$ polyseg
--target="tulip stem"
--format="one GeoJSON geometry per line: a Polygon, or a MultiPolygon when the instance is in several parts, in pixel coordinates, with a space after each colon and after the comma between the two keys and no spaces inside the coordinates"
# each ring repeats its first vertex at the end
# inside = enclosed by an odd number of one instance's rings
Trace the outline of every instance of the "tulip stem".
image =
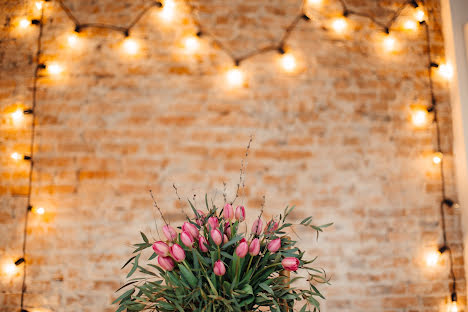
{"type": "Polygon", "coordinates": [[[246,272],[248,272],[250,268],[252,261],[254,257],[255,256],[250,256],[249,262],[247,268],[246,272]]]}
{"type": "Polygon", "coordinates": [[[218,244],[217,248],[218,252],[218,259],[221,260],[220,253],[220,248],[218,244]]]}

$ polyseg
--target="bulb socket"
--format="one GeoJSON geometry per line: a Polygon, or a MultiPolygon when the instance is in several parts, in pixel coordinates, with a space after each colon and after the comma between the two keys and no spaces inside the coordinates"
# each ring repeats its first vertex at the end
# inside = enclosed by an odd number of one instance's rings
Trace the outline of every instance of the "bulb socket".
{"type": "Polygon", "coordinates": [[[127,29],[123,31],[123,33],[125,37],[129,37],[130,33],[128,29],[127,29]]]}
{"type": "Polygon", "coordinates": [[[33,109],[25,109],[24,111],[23,109],[23,114],[28,115],[29,114],[33,114],[34,113],[33,109]]]}
{"type": "Polygon", "coordinates": [[[278,53],[283,54],[285,54],[285,50],[283,46],[280,46],[278,49],[278,53]]]}
{"type": "Polygon", "coordinates": [[[390,31],[389,27],[385,27],[384,30],[385,33],[388,34],[390,33],[390,31]]]}
{"type": "Polygon", "coordinates": [[[40,25],[41,24],[40,20],[36,19],[32,19],[31,22],[31,24],[36,25],[40,25]]]}
{"type": "Polygon", "coordinates": [[[31,160],[32,159],[31,156],[25,155],[23,157],[24,160],[31,160]]]}
{"type": "Polygon", "coordinates": [[[439,64],[434,62],[431,62],[430,65],[430,67],[437,68],[439,67],[439,64]]]}
{"type": "Polygon", "coordinates": [[[235,59],[234,62],[235,66],[239,66],[241,61],[239,59],[235,59]]]}
{"type": "Polygon", "coordinates": [[[74,30],[76,33],[80,33],[81,31],[82,30],[80,25],[76,25],[74,29],[74,30]]]}
{"type": "Polygon", "coordinates": [[[41,63],[37,65],[37,68],[40,69],[46,69],[46,65],[43,63],[41,63]]]}
{"type": "Polygon", "coordinates": [[[448,207],[452,207],[455,203],[452,199],[446,198],[443,200],[443,204],[447,205],[448,207]]]}
{"type": "Polygon", "coordinates": [[[416,2],[418,1],[412,0],[408,3],[415,8],[419,7],[419,4],[416,2]]]}
{"type": "Polygon", "coordinates": [[[310,16],[309,18],[306,14],[302,14],[301,18],[306,21],[309,21],[310,20],[310,16]]]}
{"type": "Polygon", "coordinates": [[[164,5],[159,1],[156,1],[154,4],[156,7],[160,8],[164,5]]]}
{"type": "Polygon", "coordinates": [[[441,246],[438,250],[440,254],[442,254],[449,249],[448,248],[446,245],[442,245],[444,246],[441,246]]]}
{"type": "Polygon", "coordinates": [[[32,205],[28,205],[27,209],[28,211],[32,211],[33,207],[32,205]]]}
{"type": "Polygon", "coordinates": [[[343,16],[346,17],[348,17],[350,13],[349,11],[345,9],[343,12],[343,16]]]}
{"type": "Polygon", "coordinates": [[[203,34],[203,33],[201,30],[197,32],[196,35],[197,37],[201,37],[203,34]]]}
{"type": "Polygon", "coordinates": [[[18,266],[26,261],[25,260],[22,256],[22,258],[20,258],[15,261],[15,265],[18,266]]]}
{"type": "Polygon", "coordinates": [[[456,292],[452,292],[451,295],[451,301],[453,302],[457,302],[457,293],[456,292]]]}

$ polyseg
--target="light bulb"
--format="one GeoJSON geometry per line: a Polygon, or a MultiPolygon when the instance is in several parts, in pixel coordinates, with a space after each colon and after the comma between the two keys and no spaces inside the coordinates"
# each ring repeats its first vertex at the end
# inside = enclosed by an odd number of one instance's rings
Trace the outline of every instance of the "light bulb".
{"type": "Polygon", "coordinates": [[[333,29],[336,33],[343,33],[346,29],[348,24],[347,20],[343,17],[339,17],[341,18],[336,18],[332,21],[331,25],[333,29]]]}
{"type": "Polygon", "coordinates": [[[453,301],[449,303],[447,307],[447,312],[458,312],[458,310],[457,301],[453,301]]]}
{"type": "Polygon", "coordinates": [[[449,64],[440,64],[438,68],[438,71],[440,75],[446,79],[448,79],[452,78],[453,74],[453,67],[449,64]]]}
{"type": "Polygon", "coordinates": [[[307,0],[307,5],[311,6],[315,6],[316,7],[321,6],[323,1],[321,0],[307,0]]]}
{"type": "Polygon", "coordinates": [[[22,109],[20,108],[19,107],[16,111],[11,114],[13,121],[16,125],[16,123],[20,123],[24,118],[24,113],[22,109]]]}
{"type": "Polygon", "coordinates": [[[411,20],[406,20],[403,25],[403,28],[410,31],[415,31],[417,28],[417,23],[415,21],[411,20]]]}
{"type": "Polygon", "coordinates": [[[420,8],[416,10],[415,15],[414,15],[417,21],[419,22],[423,22],[425,19],[425,12],[420,8]]]}
{"type": "Polygon", "coordinates": [[[443,153],[439,152],[435,152],[432,157],[432,160],[434,164],[440,164],[442,161],[443,157],[443,153]]]}
{"type": "Polygon", "coordinates": [[[415,127],[422,127],[426,126],[429,120],[429,114],[426,107],[422,105],[413,105],[411,108],[411,120],[415,127]]]}
{"type": "Polygon", "coordinates": [[[43,215],[45,213],[45,209],[42,207],[36,207],[38,208],[33,207],[32,210],[32,212],[38,215],[43,215]]]}
{"type": "Polygon", "coordinates": [[[79,41],[79,39],[78,35],[77,35],[73,33],[67,36],[67,42],[69,46],[73,48],[76,47],[79,41]]]}
{"type": "Polygon", "coordinates": [[[134,55],[138,53],[139,47],[139,46],[138,42],[134,39],[130,38],[126,38],[123,43],[123,48],[126,53],[130,55],[134,55]]]}
{"type": "Polygon", "coordinates": [[[390,52],[395,50],[396,40],[393,36],[389,35],[387,35],[384,39],[383,41],[384,47],[386,51],[390,52]]]}
{"type": "Polygon", "coordinates": [[[233,67],[227,71],[226,76],[227,81],[231,87],[240,87],[244,82],[244,75],[242,71],[237,67],[233,67]]]}
{"type": "Polygon", "coordinates": [[[19,160],[23,158],[22,155],[16,152],[15,152],[11,154],[11,158],[15,160],[19,160]]]}
{"type": "Polygon", "coordinates": [[[4,271],[6,275],[10,276],[16,273],[17,271],[17,266],[13,263],[5,263],[3,267],[3,271],[4,271]]]}
{"type": "Polygon", "coordinates": [[[282,55],[280,61],[282,67],[285,71],[290,73],[295,71],[293,70],[295,70],[297,66],[295,57],[291,54],[290,53],[286,53],[282,55]]]}
{"type": "Polygon", "coordinates": [[[48,73],[52,75],[56,76],[60,75],[63,71],[63,67],[59,64],[54,62],[55,63],[51,63],[46,66],[48,73]]]}
{"type": "Polygon", "coordinates": [[[198,37],[194,36],[186,36],[183,41],[183,45],[185,49],[188,53],[192,53],[199,49],[200,45],[200,43],[198,37]]]}
{"type": "Polygon", "coordinates": [[[161,18],[166,22],[170,22],[174,19],[175,13],[175,8],[176,6],[174,1],[172,0],[165,0],[164,3],[163,7],[159,13],[161,18]]]}
{"type": "Polygon", "coordinates": [[[31,23],[28,19],[24,18],[19,21],[19,26],[20,28],[25,29],[31,25],[31,23]]]}
{"type": "Polygon", "coordinates": [[[43,2],[41,1],[36,1],[35,4],[35,6],[37,10],[41,10],[43,6],[43,2]]]}
{"type": "Polygon", "coordinates": [[[433,267],[437,265],[439,261],[441,255],[439,251],[435,250],[430,252],[426,255],[426,263],[429,267],[433,267]]]}

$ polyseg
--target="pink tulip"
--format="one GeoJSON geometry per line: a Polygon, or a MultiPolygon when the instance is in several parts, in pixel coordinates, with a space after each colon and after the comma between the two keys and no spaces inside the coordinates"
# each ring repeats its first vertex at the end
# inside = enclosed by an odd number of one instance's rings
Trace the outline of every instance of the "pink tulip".
{"type": "Polygon", "coordinates": [[[196,222],[199,226],[203,226],[204,225],[204,221],[206,216],[204,212],[200,210],[197,210],[197,212],[199,216],[199,217],[196,218],[196,222]]]}
{"type": "Polygon", "coordinates": [[[211,237],[214,243],[218,246],[222,244],[223,240],[223,236],[219,230],[217,229],[213,229],[215,230],[211,230],[211,237]]]}
{"type": "Polygon", "coordinates": [[[163,232],[168,241],[173,242],[177,239],[177,233],[175,229],[172,226],[168,225],[164,225],[162,229],[163,229],[163,232]]]}
{"type": "Polygon", "coordinates": [[[287,257],[282,260],[282,265],[285,270],[290,271],[295,271],[298,269],[299,265],[299,261],[297,258],[293,257],[287,257]]]}
{"type": "Polygon", "coordinates": [[[199,238],[199,247],[202,252],[208,252],[208,243],[205,237],[201,236],[199,238]]]}
{"type": "Polygon", "coordinates": [[[274,253],[278,251],[280,249],[281,245],[281,241],[280,237],[269,242],[267,246],[268,250],[272,253],[274,253]]]}
{"type": "Polygon", "coordinates": [[[259,254],[260,248],[260,243],[258,238],[254,238],[250,244],[249,249],[249,253],[251,256],[255,256],[259,254]]]}
{"type": "Polygon", "coordinates": [[[187,222],[184,222],[183,226],[182,224],[182,230],[187,232],[191,235],[193,239],[197,238],[199,235],[199,231],[196,226],[191,223],[187,222]]]}
{"type": "Polygon", "coordinates": [[[170,252],[170,248],[169,247],[165,242],[161,241],[156,241],[152,246],[153,249],[156,254],[163,257],[167,257],[168,256],[170,252]]]}
{"type": "Polygon", "coordinates": [[[186,247],[191,248],[193,247],[194,240],[191,235],[191,234],[185,231],[183,231],[180,237],[182,242],[186,247]]]}
{"type": "Polygon", "coordinates": [[[279,223],[272,220],[270,220],[267,224],[264,230],[264,233],[267,234],[271,234],[275,232],[278,228],[279,227],[279,223]]]}
{"type": "Polygon", "coordinates": [[[235,213],[235,218],[240,222],[244,221],[245,219],[245,210],[244,206],[237,206],[235,213]]]}
{"type": "Polygon", "coordinates": [[[158,263],[161,268],[167,271],[171,271],[174,269],[175,265],[174,260],[170,257],[165,257],[159,256],[158,259],[158,263]]]}
{"type": "Polygon", "coordinates": [[[229,239],[225,233],[223,236],[223,242],[225,245],[228,241],[229,243],[229,239]]]}
{"type": "Polygon", "coordinates": [[[251,232],[256,235],[260,235],[262,231],[263,225],[263,223],[261,219],[259,218],[254,221],[251,232]]]}
{"type": "Polygon", "coordinates": [[[231,237],[231,229],[229,224],[226,224],[225,227],[224,233],[229,237],[231,237]]]}
{"type": "Polygon", "coordinates": [[[170,252],[171,256],[176,262],[180,262],[184,261],[185,257],[185,252],[183,248],[179,245],[177,244],[173,244],[170,248],[170,252]]]}
{"type": "Polygon", "coordinates": [[[224,207],[223,214],[223,215],[226,220],[232,220],[234,218],[234,214],[233,210],[232,205],[227,203],[224,207]]]}
{"type": "Polygon", "coordinates": [[[218,276],[222,276],[226,273],[226,269],[224,263],[220,260],[219,260],[215,262],[213,270],[214,274],[218,276]]]}
{"type": "Polygon", "coordinates": [[[242,239],[237,247],[235,251],[236,255],[240,258],[244,258],[248,252],[249,248],[249,247],[245,239],[242,239]]]}
{"type": "Polygon", "coordinates": [[[215,229],[219,227],[219,222],[217,218],[218,217],[210,217],[209,219],[208,217],[208,222],[207,222],[209,226],[210,231],[211,230],[215,229]]]}

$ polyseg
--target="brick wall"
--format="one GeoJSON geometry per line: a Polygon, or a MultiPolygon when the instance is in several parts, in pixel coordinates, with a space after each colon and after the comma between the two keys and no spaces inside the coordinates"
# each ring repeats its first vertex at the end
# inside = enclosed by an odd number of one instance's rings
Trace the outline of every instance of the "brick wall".
{"type": "MultiPolygon", "coordinates": [[[[172,223],[180,221],[187,206],[178,204],[171,183],[176,183],[182,198],[202,198],[206,190],[220,204],[225,180],[229,197],[234,195],[243,153],[250,134],[255,136],[248,162],[244,203],[251,218],[258,213],[262,195],[266,196],[267,216],[280,212],[287,204],[297,204],[296,218],[313,214],[317,223],[336,222],[316,243],[313,235],[298,230],[304,248],[312,255],[319,254],[319,262],[332,277],[323,311],[442,311],[449,294],[448,261],[445,255],[437,267],[427,268],[423,256],[438,245],[440,237],[439,207],[441,183],[438,168],[429,160],[434,141],[433,129],[414,130],[408,118],[410,104],[429,101],[424,35],[421,29],[413,33],[397,31],[398,50],[384,54],[378,39],[379,30],[366,19],[353,17],[350,22],[354,30],[341,37],[328,30],[329,19],[340,12],[337,0],[327,0],[322,9],[311,9],[312,22],[301,22],[288,43],[298,58],[299,71],[291,76],[278,68],[276,52],[259,55],[241,64],[248,83],[239,89],[227,89],[223,74],[232,61],[206,38],[196,55],[186,55],[179,41],[194,29],[186,5],[177,1],[176,21],[164,24],[154,10],[145,15],[131,34],[143,47],[138,55],[130,57],[121,51],[122,34],[103,30],[85,30],[80,49],[67,48],[66,37],[74,27],[55,1],[47,4],[43,44],[44,61],[57,61],[66,68],[60,78],[40,77],[37,104],[36,167],[33,177],[32,202],[47,209],[43,216],[31,215],[28,231],[26,306],[41,311],[115,311],[110,304],[125,275],[119,269],[130,253],[129,244],[139,240],[139,229],[156,236],[148,188],[154,191],[172,223]]],[[[30,132],[30,118],[15,126],[8,115],[18,104],[30,105],[37,28],[19,31],[14,21],[33,12],[32,0],[1,1],[0,17],[0,260],[3,265],[20,256],[29,164],[13,161],[9,156],[13,151],[27,152],[30,132]]],[[[278,39],[301,5],[299,1],[209,1],[198,1],[201,22],[237,56],[278,39]]],[[[81,21],[126,25],[144,6],[146,1],[65,1],[81,21]]],[[[435,87],[440,106],[448,194],[456,199],[451,150],[451,125],[447,83],[436,77],[435,87]]],[[[454,255],[460,300],[466,302],[459,209],[447,210],[448,236],[454,255]]],[[[18,311],[22,274],[9,275],[0,274],[0,312],[18,311]]],[[[348,0],[352,8],[368,12],[384,22],[397,7],[397,1],[382,1],[381,9],[372,1],[348,0]]],[[[434,59],[444,60],[438,1],[430,1],[434,59]]]]}

